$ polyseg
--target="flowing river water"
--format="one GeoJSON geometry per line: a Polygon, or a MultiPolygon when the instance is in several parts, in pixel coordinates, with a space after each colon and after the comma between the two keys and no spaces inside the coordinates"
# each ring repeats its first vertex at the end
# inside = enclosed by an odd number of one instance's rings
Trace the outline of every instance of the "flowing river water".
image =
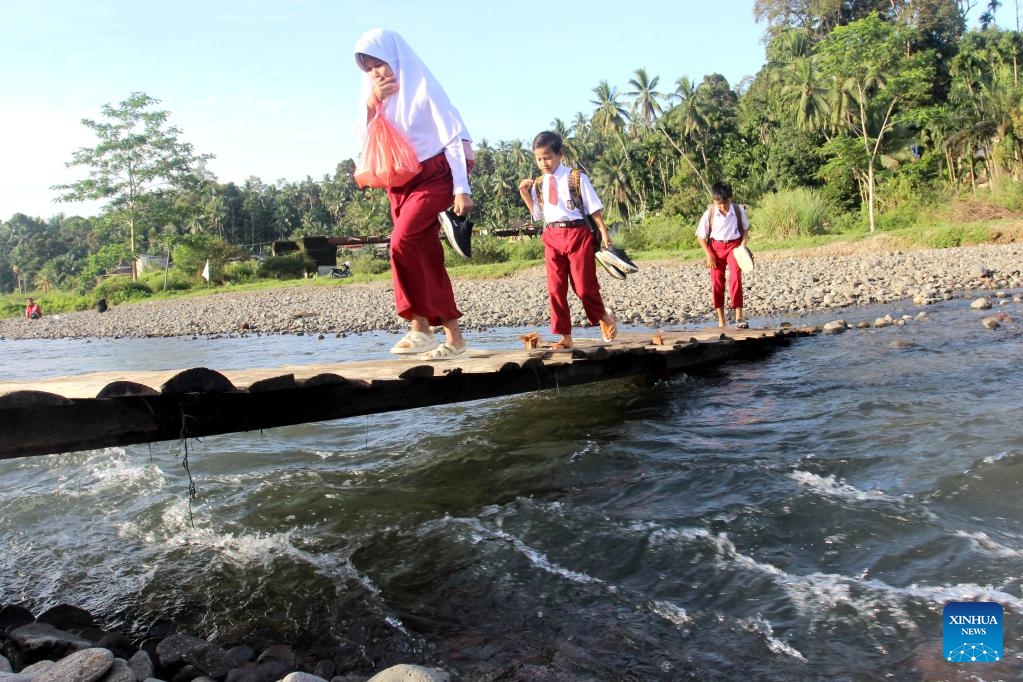
{"type": "MultiPolygon", "coordinates": [[[[188,441],[188,462],[197,495],[191,500],[182,444],[165,443],[0,461],[0,603],[23,602],[37,610],[68,601],[103,616],[108,624],[138,633],[157,616],[172,618],[183,630],[230,644],[283,642],[354,668],[408,661],[437,665],[470,680],[528,678],[528,671],[561,671],[572,680],[826,680],[925,679],[941,666],[942,608],[948,601],[995,600],[1005,608],[1005,660],[964,669],[978,679],[1018,679],[1023,641],[1023,326],[1011,320],[995,331],[981,327],[979,314],[959,300],[930,307],[931,321],[801,339],[765,358],[648,386],[622,382],[188,441]]],[[[340,339],[297,338],[2,341],[4,379],[115,368],[236,367],[379,357],[395,336],[371,334],[340,339]]],[[[520,330],[506,329],[469,337],[475,344],[514,347],[520,330]]],[[[844,310],[846,318],[873,320],[888,308],[844,310]]]]}

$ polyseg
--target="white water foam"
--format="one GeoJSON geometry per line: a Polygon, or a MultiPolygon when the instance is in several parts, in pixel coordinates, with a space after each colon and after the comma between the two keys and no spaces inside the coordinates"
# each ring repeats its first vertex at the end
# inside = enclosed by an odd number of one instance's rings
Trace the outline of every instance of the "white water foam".
{"type": "Polygon", "coordinates": [[[787,643],[782,641],[775,637],[770,622],[762,618],[754,618],[752,617],[742,621],[742,624],[748,631],[762,638],[773,653],[792,657],[806,663],[806,658],[796,649],[787,643]]]}
{"type": "Polygon", "coordinates": [[[152,460],[141,463],[120,447],[114,447],[63,455],[55,455],[47,462],[57,475],[55,492],[65,498],[75,499],[102,498],[110,497],[109,493],[138,495],[162,490],[166,481],[163,471],[152,460]]]}
{"type": "Polygon", "coordinates": [[[957,530],[954,535],[967,539],[975,550],[1000,558],[1018,558],[1023,556],[1023,552],[1019,550],[1007,547],[995,541],[982,531],[969,532],[971,531],[957,530]]]}
{"type": "Polygon", "coordinates": [[[655,600],[650,603],[650,610],[657,615],[683,629],[693,624],[693,620],[685,609],[672,603],[662,600],[655,600]]]}
{"type": "Polygon", "coordinates": [[[527,559],[534,566],[543,571],[578,584],[597,584],[606,585],[606,583],[598,578],[570,569],[550,560],[545,553],[530,546],[517,537],[499,528],[490,528],[484,525],[479,518],[458,518],[446,516],[441,519],[424,524],[423,530],[431,530],[436,527],[453,524],[463,526],[469,531],[465,539],[473,544],[497,541],[507,544],[527,559]]]}
{"type": "Polygon", "coordinates": [[[702,528],[665,528],[651,523],[639,522],[630,525],[630,531],[648,532],[651,545],[663,542],[703,542],[713,549],[718,565],[722,568],[734,567],[768,576],[780,587],[784,589],[794,606],[804,613],[813,614],[831,611],[839,607],[850,608],[860,614],[869,622],[875,622],[882,612],[889,614],[899,625],[909,630],[915,630],[916,626],[903,606],[910,598],[932,602],[936,608],[950,601],[997,601],[1008,609],[1023,614],[1023,599],[992,587],[967,584],[936,586],[923,586],[915,584],[903,587],[894,586],[877,579],[866,579],[866,575],[852,576],[823,573],[800,575],[788,573],[777,567],[739,552],[726,533],[714,534],[702,528]]]}
{"type": "Polygon", "coordinates": [[[825,477],[809,472],[798,470],[794,470],[787,475],[799,484],[809,488],[825,496],[857,501],[880,500],[895,502],[902,501],[876,489],[867,491],[861,490],[841,480],[837,479],[832,475],[825,477]]]}

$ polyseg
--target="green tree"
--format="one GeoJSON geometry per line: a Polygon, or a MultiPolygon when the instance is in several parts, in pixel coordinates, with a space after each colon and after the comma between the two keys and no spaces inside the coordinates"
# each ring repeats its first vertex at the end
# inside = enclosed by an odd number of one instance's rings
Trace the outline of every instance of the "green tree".
{"type": "Polygon", "coordinates": [[[876,177],[886,138],[896,127],[906,109],[925,104],[934,70],[930,53],[907,54],[905,47],[907,40],[898,27],[873,14],[867,18],[836,29],[818,47],[822,72],[833,79],[835,92],[839,96],[832,111],[832,124],[838,135],[829,138],[829,149],[840,157],[854,173],[862,188],[867,203],[870,230],[875,231],[876,177]],[[856,151],[847,143],[849,139],[857,141],[856,151]]]}
{"type": "Polygon", "coordinates": [[[659,80],[659,76],[650,77],[644,67],[634,71],[634,77],[629,80],[628,85],[632,88],[624,94],[633,98],[633,107],[631,117],[634,127],[646,129],[652,126],[662,111],[662,102],[666,96],[656,90],[659,80]]]}
{"type": "Polygon", "coordinates": [[[621,132],[625,127],[628,116],[628,111],[625,105],[620,101],[620,94],[617,88],[610,86],[606,80],[601,80],[593,91],[596,97],[590,102],[596,106],[591,119],[591,127],[600,133],[606,135],[613,135],[621,145],[621,149],[625,152],[625,144],[621,132]]]}
{"type": "Polygon", "coordinates": [[[192,183],[212,155],[196,155],[192,145],[179,140],[181,132],[177,127],[167,125],[169,112],[151,109],[160,101],[137,91],[116,106],[105,104],[101,110],[105,120],[82,119],[82,124],[94,132],[99,140],[95,146],[82,148],[74,153],[68,167],[84,166],[90,169],[87,179],[53,188],[62,192],[61,201],[109,200],[108,208],[116,211],[122,216],[128,231],[129,253],[136,255],[136,229],[145,217],[146,197],[162,187],[185,187],[192,183]]]}

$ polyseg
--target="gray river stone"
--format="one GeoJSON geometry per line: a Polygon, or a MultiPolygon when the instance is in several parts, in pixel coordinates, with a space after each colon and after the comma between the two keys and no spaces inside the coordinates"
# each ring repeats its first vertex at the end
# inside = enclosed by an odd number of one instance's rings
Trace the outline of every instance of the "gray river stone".
{"type": "Polygon", "coordinates": [[[36,618],[37,622],[49,624],[60,630],[77,632],[86,628],[94,628],[96,624],[94,616],[80,607],[67,604],[60,604],[45,611],[36,618]]]}
{"type": "Polygon", "coordinates": [[[35,678],[36,682],[94,682],[104,677],[113,664],[114,656],[110,651],[100,648],[87,648],[60,659],[55,666],[35,678]]]}
{"type": "Polygon", "coordinates": [[[302,672],[293,672],[284,677],[280,682],[328,682],[328,680],[310,673],[302,672]]]}
{"type": "Polygon", "coordinates": [[[145,651],[139,650],[128,660],[128,664],[132,671],[134,679],[139,681],[154,677],[155,673],[155,669],[150,655],[145,651]]]}
{"type": "Polygon", "coordinates": [[[110,668],[104,677],[99,682],[137,682],[133,671],[128,662],[120,658],[115,658],[110,668]]]}
{"type": "Polygon", "coordinates": [[[235,667],[235,663],[227,653],[220,647],[208,641],[193,636],[175,633],[162,640],[157,647],[157,654],[160,666],[172,669],[177,669],[187,665],[191,665],[202,674],[217,679],[222,679],[235,667]]]}
{"type": "Polygon", "coordinates": [[[327,660],[322,660],[317,663],[313,672],[314,675],[323,679],[329,680],[333,677],[336,666],[333,661],[327,660]]]}
{"type": "Polygon", "coordinates": [[[289,646],[282,644],[276,644],[268,647],[258,656],[257,663],[264,663],[268,661],[279,661],[285,663],[290,666],[294,666],[296,660],[294,651],[289,646]]]}
{"type": "Polygon", "coordinates": [[[0,682],[34,682],[34,676],[22,673],[4,672],[0,670],[0,682]]]}
{"type": "Polygon", "coordinates": [[[449,682],[451,678],[449,673],[441,670],[406,664],[400,664],[389,668],[371,677],[368,682],[449,682]]]}
{"type": "Polygon", "coordinates": [[[56,662],[51,660],[42,660],[23,668],[20,672],[35,677],[53,668],[56,664],[56,662]]]}
{"type": "Polygon", "coordinates": [[[286,662],[272,659],[256,664],[249,664],[244,667],[232,669],[227,675],[226,682],[276,682],[295,670],[294,667],[286,662]]]}
{"type": "Polygon", "coordinates": [[[13,669],[11,665],[9,660],[4,656],[0,654],[0,673],[12,673],[13,669]]]}
{"type": "Polygon", "coordinates": [[[31,611],[22,606],[8,604],[0,608],[0,633],[7,632],[35,621],[35,617],[31,611]]]}
{"type": "Polygon", "coordinates": [[[18,653],[12,655],[12,664],[18,668],[45,659],[54,660],[61,659],[70,652],[78,651],[94,647],[94,643],[71,633],[60,630],[48,624],[35,622],[17,628],[9,633],[9,637],[18,653]]]}

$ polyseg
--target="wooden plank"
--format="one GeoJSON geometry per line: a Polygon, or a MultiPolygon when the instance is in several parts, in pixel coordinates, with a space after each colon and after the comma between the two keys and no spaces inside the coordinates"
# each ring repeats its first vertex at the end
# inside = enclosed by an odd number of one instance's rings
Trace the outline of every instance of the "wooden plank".
{"type": "Polygon", "coordinates": [[[430,363],[414,358],[217,371],[205,368],[148,372],[104,372],[26,382],[0,382],[0,458],[7,458],[209,435],[363,415],[500,396],[637,376],[661,378],[734,359],[758,355],[814,330],[734,330],[725,334],[716,331],[661,331],[655,344],[653,334],[625,333],[613,342],[580,339],[572,351],[535,350],[477,351],[462,360],[430,363]]]}

